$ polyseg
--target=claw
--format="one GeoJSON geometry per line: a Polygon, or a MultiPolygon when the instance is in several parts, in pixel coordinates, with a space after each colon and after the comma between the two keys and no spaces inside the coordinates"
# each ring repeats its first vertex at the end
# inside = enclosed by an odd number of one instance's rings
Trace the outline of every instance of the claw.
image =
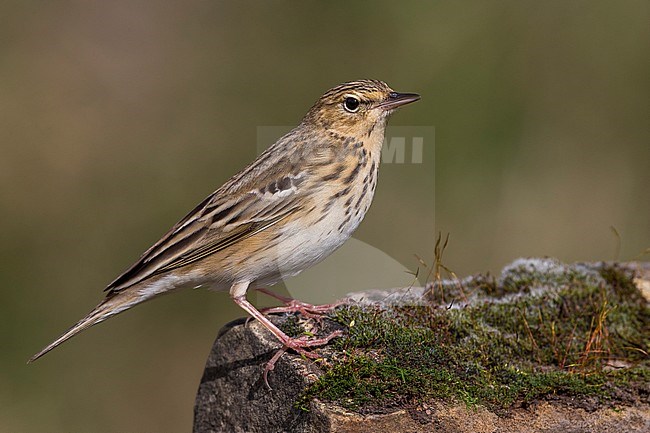
{"type": "Polygon", "coordinates": [[[303,356],[313,359],[317,359],[322,358],[316,353],[304,349],[307,348],[324,345],[334,338],[341,336],[343,333],[341,330],[337,330],[325,337],[317,339],[309,339],[305,335],[297,338],[289,338],[282,342],[284,346],[278,350],[265,366],[263,373],[264,382],[269,389],[272,390],[268,382],[268,373],[274,369],[276,363],[287,350],[291,349],[303,356]]]}
{"type": "MultiPolygon", "coordinates": [[[[266,365],[263,374],[266,385],[270,388],[268,381],[268,372],[273,370],[278,359],[289,349],[291,349],[308,358],[319,359],[320,355],[305,349],[327,344],[332,339],[342,335],[342,331],[338,330],[323,338],[315,338],[311,339],[307,336],[292,338],[287,335],[274,324],[247,300],[245,294],[248,286],[248,282],[244,282],[233,285],[231,289],[231,296],[234,302],[256,319],[265,327],[281,342],[282,348],[277,352],[273,356],[266,365]]],[[[332,308],[332,306],[315,306],[297,301],[277,295],[264,289],[260,290],[287,303],[291,303],[291,307],[287,307],[293,309],[297,306],[299,311],[301,309],[310,310],[321,315],[325,311],[332,308]]]]}
{"type": "Polygon", "coordinates": [[[335,308],[346,303],[343,301],[338,301],[332,304],[316,305],[311,304],[277,294],[265,288],[258,288],[257,290],[282,302],[285,306],[281,307],[272,307],[261,309],[260,311],[265,314],[270,313],[295,313],[297,312],[308,318],[321,319],[323,315],[335,308]]]}

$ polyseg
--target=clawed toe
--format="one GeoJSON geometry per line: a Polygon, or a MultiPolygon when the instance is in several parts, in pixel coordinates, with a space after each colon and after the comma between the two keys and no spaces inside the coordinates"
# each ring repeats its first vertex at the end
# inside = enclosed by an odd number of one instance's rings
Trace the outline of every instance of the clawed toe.
{"type": "Polygon", "coordinates": [[[319,319],[325,314],[337,307],[344,304],[344,301],[338,301],[334,303],[321,305],[315,305],[303,302],[292,298],[279,295],[269,290],[262,288],[258,288],[257,290],[282,302],[285,306],[275,307],[270,307],[259,310],[264,313],[299,313],[306,317],[319,319]]]}
{"type": "MultiPolygon", "coordinates": [[[[265,366],[263,374],[264,381],[269,389],[268,378],[268,372],[273,370],[276,363],[286,351],[290,349],[307,358],[316,359],[321,357],[317,354],[307,349],[327,344],[333,339],[344,334],[341,330],[335,331],[323,338],[311,338],[305,335],[295,338],[291,338],[279,328],[260,311],[253,306],[246,298],[245,293],[248,283],[240,287],[236,285],[231,290],[231,295],[234,302],[256,319],[265,327],[280,341],[282,345],[281,349],[277,351],[265,366]]],[[[258,289],[261,291],[277,298],[287,305],[286,307],[278,307],[266,309],[265,312],[297,311],[311,315],[317,320],[321,320],[324,313],[341,304],[341,302],[323,306],[315,306],[277,295],[264,289],[258,289]]]]}
{"type": "Polygon", "coordinates": [[[327,337],[313,339],[306,336],[303,336],[295,338],[288,338],[283,342],[283,347],[278,350],[265,366],[263,373],[263,378],[266,385],[270,390],[271,388],[268,382],[268,373],[274,369],[276,363],[287,350],[290,349],[307,358],[314,359],[318,359],[322,357],[314,352],[305,349],[308,348],[325,345],[334,338],[341,336],[344,333],[340,330],[337,330],[326,336],[327,337]]]}

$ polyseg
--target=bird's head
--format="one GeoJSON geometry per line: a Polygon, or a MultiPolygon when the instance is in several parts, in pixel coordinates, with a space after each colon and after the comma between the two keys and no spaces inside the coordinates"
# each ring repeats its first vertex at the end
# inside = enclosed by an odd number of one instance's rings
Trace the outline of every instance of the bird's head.
{"type": "Polygon", "coordinates": [[[368,134],[379,126],[383,137],[383,128],[389,115],[401,106],[419,100],[420,96],[414,93],[397,93],[385,83],[378,80],[359,80],[342,84],[327,91],[314,105],[305,117],[305,121],[324,128],[335,131],[346,136],[360,137],[368,134]]]}

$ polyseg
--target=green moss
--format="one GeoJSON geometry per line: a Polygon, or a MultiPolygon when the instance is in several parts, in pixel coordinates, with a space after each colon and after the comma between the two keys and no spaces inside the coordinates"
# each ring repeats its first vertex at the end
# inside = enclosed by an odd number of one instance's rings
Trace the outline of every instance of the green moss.
{"type": "Polygon", "coordinates": [[[278,327],[288,336],[294,338],[304,335],[304,328],[299,322],[298,316],[294,315],[289,315],[283,320],[278,323],[278,327]]]}
{"type": "Polygon", "coordinates": [[[593,272],[564,266],[538,275],[528,272],[518,278],[512,274],[522,270],[513,269],[496,285],[486,284],[484,279],[464,292],[476,295],[477,290],[484,290],[481,298],[458,308],[448,308],[444,305],[406,306],[389,308],[348,306],[334,311],[332,319],[348,328],[347,335],[333,342],[339,355],[331,359],[326,373],[304,393],[296,406],[305,407],[312,398],[333,401],[349,409],[367,411],[431,399],[456,400],[471,406],[479,403],[495,410],[509,408],[514,402],[524,402],[550,395],[594,396],[603,401],[615,402],[622,386],[628,396],[647,386],[650,378],[650,309],[634,285],[630,271],[605,265],[593,272]],[[617,370],[606,368],[612,360],[627,367],[617,370]],[[500,293],[502,298],[494,298],[494,293],[500,293]]]}

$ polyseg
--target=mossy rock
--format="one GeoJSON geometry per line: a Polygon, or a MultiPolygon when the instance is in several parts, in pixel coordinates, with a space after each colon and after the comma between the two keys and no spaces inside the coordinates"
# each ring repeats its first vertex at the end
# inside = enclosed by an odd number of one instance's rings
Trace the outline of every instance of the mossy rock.
{"type": "Polygon", "coordinates": [[[355,294],[356,303],[336,310],[330,318],[348,329],[346,336],[334,342],[335,354],[329,359],[323,375],[307,389],[295,405],[306,409],[313,398],[335,403],[347,409],[362,413],[383,412],[392,407],[414,407],[433,400],[461,402],[469,406],[480,405],[498,413],[542,399],[566,399],[589,410],[604,406],[631,405],[650,402],[650,305],[635,283],[636,271],[628,266],[602,263],[566,265],[551,259],[520,259],[505,268],[499,279],[479,275],[459,282],[447,281],[424,288],[411,288],[398,291],[355,294]]]}
{"type": "Polygon", "coordinates": [[[344,336],[315,351],[323,357],[317,361],[286,352],[268,374],[269,388],[262,377],[265,364],[281,349],[278,341],[259,322],[242,320],[225,326],[218,336],[207,361],[195,403],[194,432],[386,433],[395,431],[456,433],[533,432],[609,433],[650,431],[650,264],[564,264],[552,259],[519,259],[504,269],[498,278],[483,274],[458,281],[441,281],[427,286],[350,294],[348,305],[334,310],[329,318],[317,320],[297,315],[272,315],[270,319],[290,335],[322,335],[343,328],[344,336]]]}

